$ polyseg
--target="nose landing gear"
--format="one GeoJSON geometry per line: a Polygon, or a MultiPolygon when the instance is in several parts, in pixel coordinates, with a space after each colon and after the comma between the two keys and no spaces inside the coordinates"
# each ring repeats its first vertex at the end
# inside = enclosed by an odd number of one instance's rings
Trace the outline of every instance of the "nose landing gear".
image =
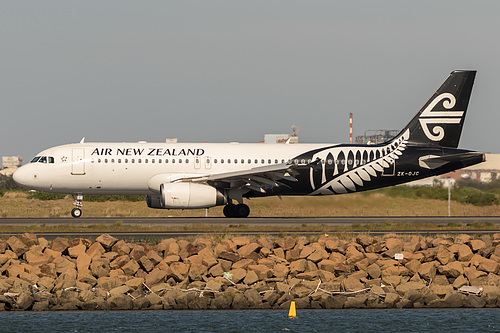
{"type": "Polygon", "coordinates": [[[77,194],[76,197],[74,195],[75,203],[74,201],[73,205],[77,206],[71,210],[71,214],[74,218],[78,218],[82,215],[82,211],[81,208],[83,205],[82,200],[83,202],[83,195],[81,194],[77,194]]]}

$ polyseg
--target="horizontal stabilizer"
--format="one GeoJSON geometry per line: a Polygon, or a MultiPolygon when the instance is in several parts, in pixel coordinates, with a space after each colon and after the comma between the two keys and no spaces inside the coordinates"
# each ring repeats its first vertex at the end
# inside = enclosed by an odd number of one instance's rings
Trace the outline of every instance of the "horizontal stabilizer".
{"type": "Polygon", "coordinates": [[[465,153],[441,156],[435,155],[429,155],[423,156],[419,158],[419,166],[423,168],[431,169],[435,169],[440,167],[448,163],[454,162],[458,162],[465,159],[478,156],[483,155],[483,161],[485,160],[484,153],[478,152],[469,152],[465,153]]]}

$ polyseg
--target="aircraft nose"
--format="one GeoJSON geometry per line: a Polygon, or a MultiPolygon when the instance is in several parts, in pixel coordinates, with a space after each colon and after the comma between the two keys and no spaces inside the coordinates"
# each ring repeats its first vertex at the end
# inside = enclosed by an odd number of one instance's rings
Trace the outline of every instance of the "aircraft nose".
{"type": "Polygon", "coordinates": [[[26,177],[27,171],[26,173],[26,168],[21,167],[15,171],[13,175],[13,178],[14,182],[21,186],[26,185],[26,177]]]}

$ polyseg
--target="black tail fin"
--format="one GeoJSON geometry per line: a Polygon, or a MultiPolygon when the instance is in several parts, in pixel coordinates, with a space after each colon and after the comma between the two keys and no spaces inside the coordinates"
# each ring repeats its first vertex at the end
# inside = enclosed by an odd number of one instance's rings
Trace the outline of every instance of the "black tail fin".
{"type": "Polygon", "coordinates": [[[437,90],[417,114],[396,138],[408,131],[409,131],[409,142],[421,145],[435,145],[446,147],[457,148],[459,141],[470,97],[476,73],[476,71],[458,70],[451,73],[441,86],[437,90]]]}

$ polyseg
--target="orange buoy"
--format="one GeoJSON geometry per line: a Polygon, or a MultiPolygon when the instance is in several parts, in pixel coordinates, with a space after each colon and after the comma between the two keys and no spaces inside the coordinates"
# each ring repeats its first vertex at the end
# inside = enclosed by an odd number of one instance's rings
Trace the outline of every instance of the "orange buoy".
{"type": "Polygon", "coordinates": [[[291,301],[289,312],[289,318],[295,318],[296,316],[296,310],[295,301],[291,301]]]}

